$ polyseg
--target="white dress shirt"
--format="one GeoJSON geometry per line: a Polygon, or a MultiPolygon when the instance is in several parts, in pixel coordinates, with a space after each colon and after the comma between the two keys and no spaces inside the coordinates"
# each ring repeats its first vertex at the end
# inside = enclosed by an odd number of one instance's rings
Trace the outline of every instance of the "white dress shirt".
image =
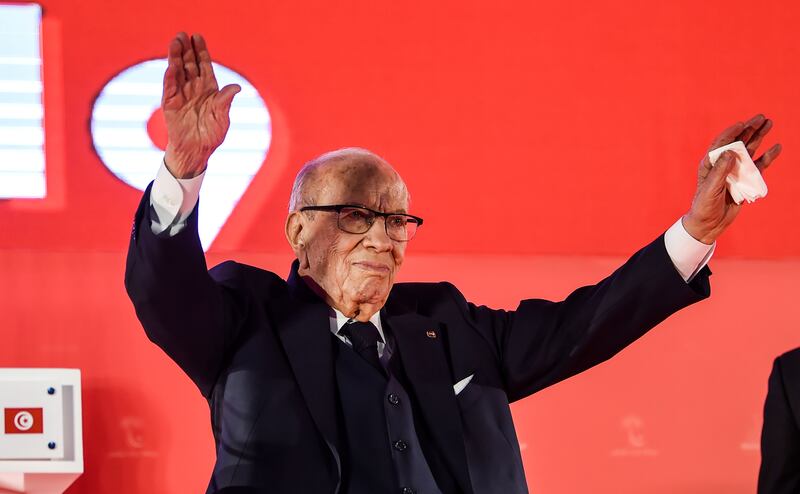
{"type": "MultiPolygon", "coordinates": [[[[197,203],[201,186],[204,176],[204,172],[196,177],[188,179],[177,179],[171,174],[163,161],[151,189],[150,201],[155,213],[150,227],[154,234],[159,234],[169,229],[170,237],[176,234],[184,227],[186,218],[190,215],[197,203]]],[[[715,249],[716,243],[709,245],[700,242],[692,237],[683,226],[681,217],[666,232],[664,236],[665,248],[676,269],[686,282],[690,282],[709,261],[715,249]]],[[[331,330],[338,337],[349,344],[346,337],[336,334],[343,323],[336,322],[332,321],[331,330]]],[[[371,320],[376,326],[382,338],[384,337],[378,313],[371,320]]],[[[336,321],[341,317],[346,323],[347,319],[336,310],[336,321]]],[[[379,355],[383,350],[382,345],[379,341],[379,355]]]]}
{"type": "MultiPolygon", "coordinates": [[[[347,336],[339,334],[339,330],[345,325],[350,323],[352,320],[333,307],[329,315],[330,329],[335,336],[348,345],[352,347],[352,344],[347,336]]],[[[380,312],[376,312],[370,319],[369,321],[374,324],[378,331],[381,339],[377,343],[379,359],[383,360],[384,352],[387,346],[386,343],[386,338],[382,326],[380,316],[380,312]]]]}

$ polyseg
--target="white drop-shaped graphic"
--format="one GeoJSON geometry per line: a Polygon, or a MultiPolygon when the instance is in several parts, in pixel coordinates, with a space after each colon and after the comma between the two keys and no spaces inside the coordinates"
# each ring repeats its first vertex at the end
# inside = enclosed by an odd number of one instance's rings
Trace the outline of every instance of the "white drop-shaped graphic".
{"type": "MultiPolygon", "coordinates": [[[[154,111],[160,107],[163,75],[167,67],[166,58],[141,62],[121,72],[104,87],[95,102],[92,115],[91,130],[95,149],[106,167],[125,183],[142,191],[154,179],[163,157],[163,151],[152,142],[147,130],[147,124],[154,111]]],[[[214,63],[213,67],[220,88],[233,83],[239,84],[243,90],[234,97],[230,114],[230,128],[223,143],[210,158],[202,188],[199,221],[199,234],[204,250],[208,249],[263,163],[271,142],[271,119],[266,105],[256,89],[241,75],[224,66],[214,63]]]]}

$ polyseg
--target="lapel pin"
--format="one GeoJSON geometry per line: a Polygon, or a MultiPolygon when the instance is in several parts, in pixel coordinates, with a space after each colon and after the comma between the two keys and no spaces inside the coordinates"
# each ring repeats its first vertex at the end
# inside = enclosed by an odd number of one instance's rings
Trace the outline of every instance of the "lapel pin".
{"type": "Polygon", "coordinates": [[[429,338],[433,339],[437,338],[437,333],[433,330],[429,330],[426,332],[426,336],[429,338]]]}

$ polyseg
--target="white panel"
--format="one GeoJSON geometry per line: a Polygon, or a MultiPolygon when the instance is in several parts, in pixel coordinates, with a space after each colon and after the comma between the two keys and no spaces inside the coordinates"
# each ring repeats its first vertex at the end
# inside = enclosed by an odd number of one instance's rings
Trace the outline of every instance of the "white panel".
{"type": "Polygon", "coordinates": [[[41,104],[21,103],[0,103],[0,119],[14,119],[33,120],[40,121],[43,117],[43,109],[41,104]]]}
{"type": "Polygon", "coordinates": [[[0,106],[0,198],[43,198],[46,193],[46,184],[44,162],[44,141],[40,44],[41,7],[35,4],[24,4],[10,5],[0,4],[0,96],[3,102],[0,106]]]}
{"type": "MultiPolygon", "coordinates": [[[[13,381],[9,382],[0,382],[0,419],[5,419],[6,409],[29,408],[43,408],[43,433],[6,433],[5,423],[0,429],[0,460],[58,459],[64,457],[63,408],[61,386],[57,383],[49,384],[39,381],[13,381]],[[52,386],[58,390],[53,394],[48,394],[47,389],[52,386]],[[54,447],[50,448],[50,442],[54,447]]],[[[15,413],[16,424],[24,429],[32,427],[30,415],[26,412],[15,413]]]]}

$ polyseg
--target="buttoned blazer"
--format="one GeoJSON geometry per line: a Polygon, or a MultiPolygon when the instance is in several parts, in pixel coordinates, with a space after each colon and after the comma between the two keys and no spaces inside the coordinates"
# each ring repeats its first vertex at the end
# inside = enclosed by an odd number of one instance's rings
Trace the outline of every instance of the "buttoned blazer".
{"type": "Polygon", "coordinates": [[[768,391],[764,406],[764,413],[761,443],[761,461],[757,494],[795,494],[800,491],[800,347],[783,354],[775,359],[768,383],[768,391]]]}
{"type": "MultiPolygon", "coordinates": [[[[198,206],[188,219],[186,228],[174,236],[151,234],[148,187],[136,212],[126,267],[125,285],[147,336],[173,359],[196,385],[209,403],[217,457],[207,492],[225,488],[250,487],[273,493],[330,493],[342,491],[341,464],[342,431],[337,416],[332,339],[329,328],[329,308],[307,288],[293,268],[287,280],[259,268],[229,261],[208,270],[197,232],[198,206]]],[[[431,446],[424,452],[444,493],[527,493],[520,451],[508,404],[607,360],[672,313],[709,295],[707,267],[688,285],[680,276],[667,254],[662,236],[646,246],[608,277],[595,285],[579,288],[562,301],[523,300],[514,311],[496,310],[472,304],[450,283],[399,283],[394,286],[381,315],[394,336],[419,415],[415,420],[431,446]],[[457,396],[453,385],[471,374],[475,376],[457,396]]],[[[495,280],[499,290],[504,280],[495,280]]]]}

